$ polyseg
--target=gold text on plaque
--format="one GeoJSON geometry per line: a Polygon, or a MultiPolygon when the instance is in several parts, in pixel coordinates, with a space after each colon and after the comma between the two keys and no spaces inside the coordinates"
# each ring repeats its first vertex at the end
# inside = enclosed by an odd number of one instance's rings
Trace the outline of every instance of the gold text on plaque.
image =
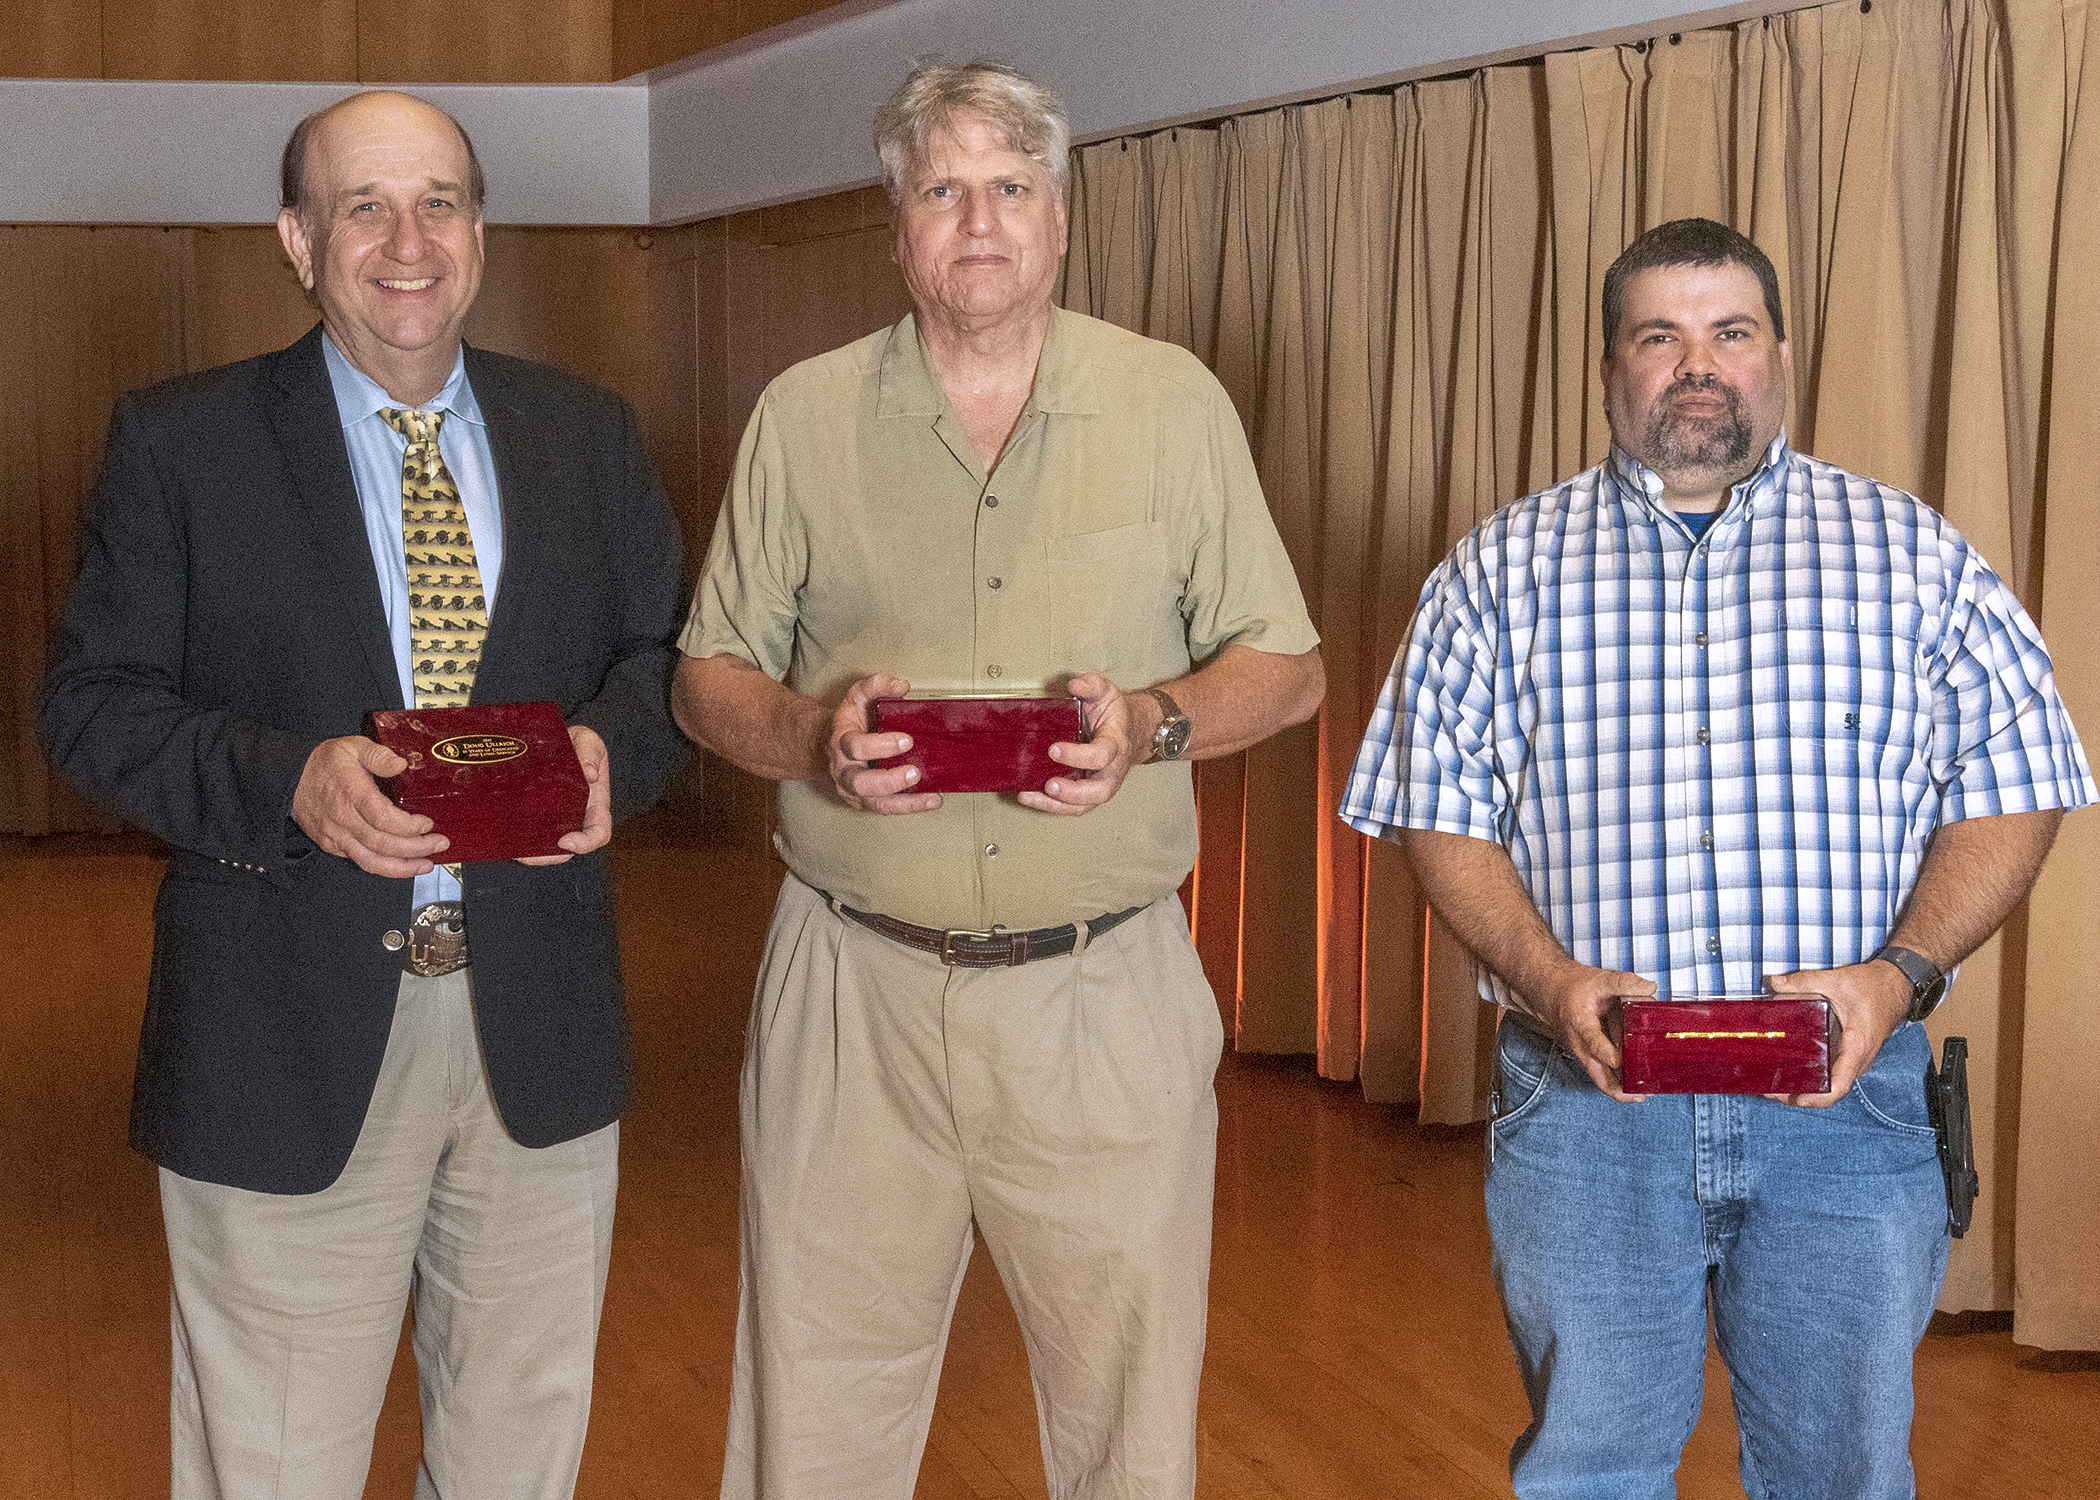
{"type": "Polygon", "coordinates": [[[498,763],[524,755],[530,747],[523,741],[507,735],[483,733],[455,736],[439,741],[431,747],[431,755],[447,763],[468,765],[498,763]]]}

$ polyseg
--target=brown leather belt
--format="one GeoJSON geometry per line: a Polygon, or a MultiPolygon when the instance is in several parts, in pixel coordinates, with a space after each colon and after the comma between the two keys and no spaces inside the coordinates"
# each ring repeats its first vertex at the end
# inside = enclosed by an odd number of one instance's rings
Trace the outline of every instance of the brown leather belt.
{"type": "MultiPolygon", "coordinates": [[[[859,924],[902,945],[938,955],[944,964],[968,968],[1015,967],[1036,960],[1072,953],[1078,941],[1078,924],[1012,932],[996,927],[987,931],[922,927],[878,914],[866,913],[839,905],[838,910],[859,924]]],[[[1139,906],[1102,916],[1085,923],[1090,942],[1146,908],[1139,906]]]]}

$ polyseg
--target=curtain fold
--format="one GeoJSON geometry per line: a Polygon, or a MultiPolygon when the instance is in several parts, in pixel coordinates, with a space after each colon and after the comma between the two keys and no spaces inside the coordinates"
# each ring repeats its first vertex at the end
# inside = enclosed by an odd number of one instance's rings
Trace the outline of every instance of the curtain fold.
{"type": "MultiPolygon", "coordinates": [[[[1426,908],[1401,856],[1337,823],[1339,789],[1428,569],[1495,507],[1598,461],[1605,451],[1597,306],[1604,269],[1630,239],[1653,224],[1696,213],[1730,222],[1757,240],[1778,268],[1797,377],[1788,430],[1799,447],[1919,493],[1962,527],[2042,621],[2075,719],[2100,727],[2100,620],[2083,587],[2100,572],[2100,374],[2070,334],[2100,288],[2100,118],[2081,119],[2081,91],[2100,43],[2081,0],[1846,0],[1778,17],[1577,53],[1078,150],[1065,304],[1186,345],[1215,369],[1242,413],[1268,495],[1322,635],[1331,689],[1318,724],[1199,770],[1204,855],[1197,874],[1197,938],[1246,1050],[1316,1051],[1321,1072],[1449,1123],[1482,1116],[1493,1014],[1475,1000],[1468,957],[1426,908]]],[[[2016,1307],[2016,1338],[2046,1347],[2100,1347],[2100,1174],[2077,1140],[2100,1100],[2082,1045],[2088,1003],[2072,945],[2100,874],[2100,817],[2074,816],[2028,908],[1966,966],[1932,1030],[1968,1036],[1985,1196],[1951,1267],[1944,1307],[2016,1307]]]]}

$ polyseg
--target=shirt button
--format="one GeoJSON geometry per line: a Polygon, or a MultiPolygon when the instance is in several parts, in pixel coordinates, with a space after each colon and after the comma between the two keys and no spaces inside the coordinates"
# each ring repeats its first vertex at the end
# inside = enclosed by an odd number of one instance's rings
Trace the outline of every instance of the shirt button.
{"type": "Polygon", "coordinates": [[[1713,834],[1709,829],[1701,834],[1701,844],[1703,848],[1711,850],[1715,845],[1715,840],[1713,834]]]}
{"type": "Polygon", "coordinates": [[[1703,745],[1710,743],[1710,733],[1709,729],[1705,727],[1701,727],[1697,732],[1697,742],[1703,745]]]}
{"type": "Polygon", "coordinates": [[[993,678],[998,678],[1001,674],[1001,667],[997,664],[992,664],[986,667],[986,676],[993,678]]]}
{"type": "Polygon", "coordinates": [[[1718,955],[1721,950],[1720,939],[1716,936],[1707,938],[1706,946],[1707,952],[1711,955],[1718,955]]]}
{"type": "Polygon", "coordinates": [[[1707,646],[1708,642],[1708,635],[1704,632],[1700,632],[1695,635],[1695,644],[1701,647],[1707,646]]]}
{"type": "Polygon", "coordinates": [[[995,857],[1000,853],[999,846],[995,843],[985,845],[984,853],[989,857],[995,857]]]}
{"type": "Polygon", "coordinates": [[[987,495],[984,502],[987,508],[997,508],[999,501],[995,495],[987,495]]]}
{"type": "Polygon", "coordinates": [[[995,590],[1002,587],[1002,578],[995,576],[987,578],[988,587],[995,590]]]}
{"type": "Polygon", "coordinates": [[[384,948],[391,952],[397,952],[405,946],[406,939],[403,933],[397,930],[389,930],[383,934],[380,940],[384,948]]]}

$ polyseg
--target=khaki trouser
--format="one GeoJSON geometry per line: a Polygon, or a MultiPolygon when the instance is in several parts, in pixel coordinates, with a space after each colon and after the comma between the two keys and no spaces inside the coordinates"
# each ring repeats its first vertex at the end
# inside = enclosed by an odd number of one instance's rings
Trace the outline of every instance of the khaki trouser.
{"type": "Polygon", "coordinates": [[[724,1497],[909,1499],[924,1447],[948,1325],[976,1232],[983,1234],[1020,1320],[1034,1381],[1049,1491],[1053,1497],[1186,1497],[1193,1494],[1196,1396],[1203,1351],[1216,1142],[1215,1072],[1221,1045],[1220,1019],[1177,902],[1166,898],[1073,954],[1004,970],[954,969],[860,927],[791,875],[777,908],[750,1026],[742,1087],[742,1258],[738,1333],[724,1497]]]}
{"type": "Polygon", "coordinates": [[[365,1488],[373,1435],[412,1289],[424,1430],[423,1460],[416,1493],[423,1500],[558,1500],[572,1494],[588,1421],[594,1348],[607,1271],[617,1175],[617,1124],[544,1151],[519,1147],[504,1130],[487,1087],[475,1034],[469,974],[404,979],[377,1087],[356,1147],[340,1179],[319,1194],[277,1196],[160,1174],[173,1278],[173,1495],[176,1500],[357,1500],[365,1488]]]}

